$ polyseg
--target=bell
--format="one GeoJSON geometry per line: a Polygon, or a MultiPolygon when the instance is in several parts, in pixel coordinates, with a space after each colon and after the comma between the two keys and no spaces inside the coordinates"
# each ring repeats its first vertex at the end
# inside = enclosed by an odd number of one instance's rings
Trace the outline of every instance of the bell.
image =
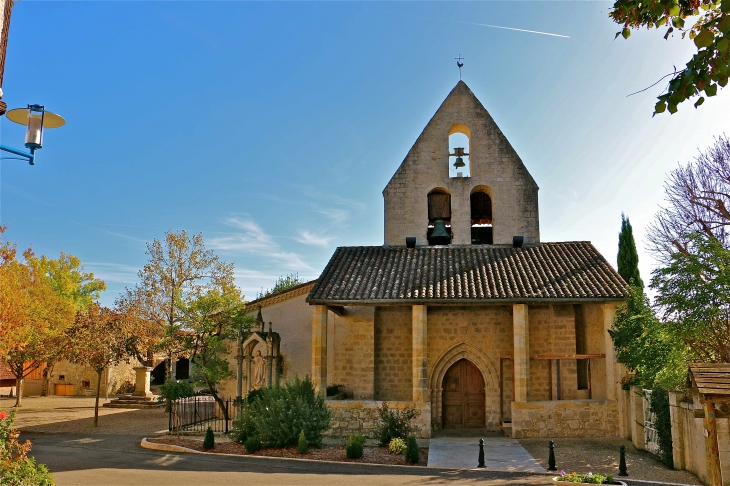
{"type": "Polygon", "coordinates": [[[450,244],[451,240],[451,236],[446,230],[445,220],[438,220],[434,221],[434,227],[430,237],[429,242],[434,245],[446,245],[450,244]]]}
{"type": "Polygon", "coordinates": [[[458,169],[459,168],[465,167],[465,164],[462,158],[463,157],[457,157],[453,165],[454,167],[458,169]]]}

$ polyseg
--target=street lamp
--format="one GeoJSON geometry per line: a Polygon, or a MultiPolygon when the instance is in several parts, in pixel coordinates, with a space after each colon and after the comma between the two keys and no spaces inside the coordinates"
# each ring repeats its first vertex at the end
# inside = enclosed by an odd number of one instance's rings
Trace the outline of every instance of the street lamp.
{"type": "Polygon", "coordinates": [[[65,124],[65,120],[60,116],[51,112],[46,111],[43,105],[32,104],[27,106],[27,108],[19,108],[8,111],[6,115],[9,120],[22,125],[27,126],[25,141],[25,147],[29,149],[29,153],[18,150],[8,146],[0,145],[0,150],[6,151],[27,159],[30,165],[34,165],[35,151],[42,148],[43,129],[48,127],[48,129],[61,127],[65,124]]]}

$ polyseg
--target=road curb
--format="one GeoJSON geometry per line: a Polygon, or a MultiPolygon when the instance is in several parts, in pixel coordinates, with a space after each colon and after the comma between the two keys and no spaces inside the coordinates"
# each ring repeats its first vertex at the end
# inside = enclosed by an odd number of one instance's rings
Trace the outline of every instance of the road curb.
{"type": "MultiPolygon", "coordinates": [[[[466,469],[430,468],[427,466],[415,466],[371,463],[363,462],[327,461],[313,459],[278,457],[222,453],[204,452],[180,446],[148,442],[147,438],[143,438],[140,444],[143,448],[168,452],[190,453],[228,457],[249,458],[279,461],[294,461],[310,463],[327,464],[334,464],[350,466],[381,467],[409,470],[432,470],[441,471],[445,470],[460,471],[496,472],[505,473],[510,473],[506,471],[496,471],[488,469],[466,469]]],[[[515,470],[514,474],[545,475],[545,473],[519,472],[515,470]]]]}

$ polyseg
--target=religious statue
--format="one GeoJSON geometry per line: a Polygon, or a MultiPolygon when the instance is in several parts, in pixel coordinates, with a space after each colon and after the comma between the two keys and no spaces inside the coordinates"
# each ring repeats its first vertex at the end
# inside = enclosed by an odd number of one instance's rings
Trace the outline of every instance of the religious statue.
{"type": "Polygon", "coordinates": [[[253,368],[252,373],[253,376],[251,389],[257,389],[265,385],[266,378],[265,377],[265,361],[262,355],[260,350],[257,350],[255,355],[252,361],[253,368]]]}

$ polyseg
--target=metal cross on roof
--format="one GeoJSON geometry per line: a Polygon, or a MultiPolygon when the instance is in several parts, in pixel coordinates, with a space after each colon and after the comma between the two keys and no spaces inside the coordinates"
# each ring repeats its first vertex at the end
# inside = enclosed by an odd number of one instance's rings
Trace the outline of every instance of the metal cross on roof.
{"type": "Polygon", "coordinates": [[[457,62],[457,65],[459,69],[460,77],[460,81],[462,78],[462,68],[464,65],[461,61],[465,59],[460,56],[460,53],[457,58],[455,58],[457,62]]]}

